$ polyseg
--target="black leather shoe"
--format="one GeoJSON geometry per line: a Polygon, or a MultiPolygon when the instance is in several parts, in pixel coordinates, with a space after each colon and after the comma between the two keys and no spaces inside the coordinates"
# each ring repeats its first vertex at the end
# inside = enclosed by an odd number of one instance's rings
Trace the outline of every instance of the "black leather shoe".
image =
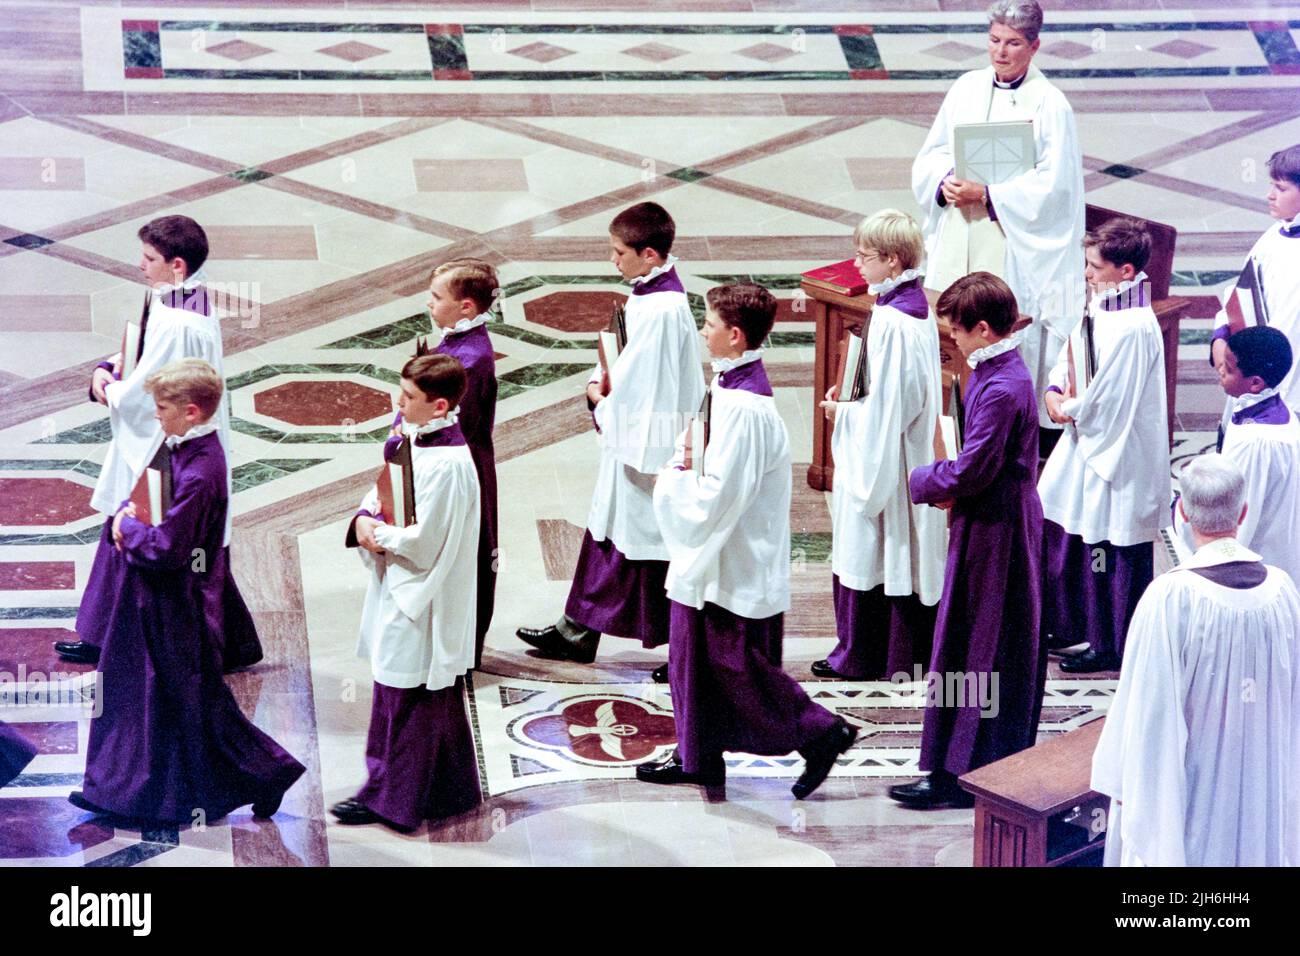
{"type": "Polygon", "coordinates": [[[80,641],[73,642],[63,641],[55,641],[53,647],[63,660],[75,663],[96,664],[100,656],[100,648],[80,641]]]}
{"type": "Polygon", "coordinates": [[[962,808],[969,808],[974,806],[974,796],[961,789],[953,776],[937,777],[932,774],[909,784],[890,786],[888,793],[891,798],[908,807],[918,809],[936,809],[941,807],[962,808]]]}
{"type": "Polygon", "coordinates": [[[669,683],[669,677],[668,666],[666,663],[652,670],[651,676],[654,683],[661,684],[665,684],[669,683]]]}
{"type": "Polygon", "coordinates": [[[1107,653],[1099,654],[1091,649],[1069,657],[1061,658],[1059,666],[1063,673],[1088,673],[1119,670],[1120,666],[1120,661],[1115,655],[1107,653]]]}
{"type": "Polygon", "coordinates": [[[717,768],[706,772],[690,773],[685,771],[676,749],[668,757],[660,761],[642,763],[636,766],[636,778],[642,782],[658,784],[694,784],[710,787],[719,787],[725,785],[725,766],[719,762],[717,768]]]}
{"type": "Polygon", "coordinates": [[[385,822],[381,818],[355,799],[347,799],[337,803],[330,808],[330,812],[342,825],[361,825],[385,822]]]}
{"type": "Polygon", "coordinates": [[[837,671],[832,667],[827,659],[824,659],[813,662],[810,667],[811,673],[816,677],[826,679],[850,680],[854,679],[837,671]]]}
{"type": "Polygon", "coordinates": [[[792,792],[797,799],[804,799],[813,793],[824,781],[833,767],[839,755],[848,750],[857,737],[857,729],[841,718],[834,727],[811,746],[805,755],[805,770],[792,787],[792,792]]]}
{"type": "Polygon", "coordinates": [[[278,811],[282,802],[285,792],[282,792],[270,798],[265,798],[252,804],[252,813],[254,818],[263,819],[271,819],[278,811]]]}
{"type": "Polygon", "coordinates": [[[573,639],[566,638],[554,624],[542,629],[520,628],[516,631],[517,637],[538,650],[538,656],[546,659],[571,661],[584,664],[592,663],[595,659],[600,637],[600,632],[588,630],[579,638],[573,639]]]}

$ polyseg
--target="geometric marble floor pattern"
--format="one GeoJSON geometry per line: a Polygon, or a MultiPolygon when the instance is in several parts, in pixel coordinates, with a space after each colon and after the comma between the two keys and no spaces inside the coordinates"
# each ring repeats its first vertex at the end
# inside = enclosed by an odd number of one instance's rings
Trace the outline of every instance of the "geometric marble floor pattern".
{"type": "MultiPolygon", "coordinates": [[[[34,4],[0,0],[0,46],[25,52],[0,79],[0,715],[38,746],[36,761],[0,794],[0,864],[105,866],[687,864],[970,865],[971,811],[908,812],[888,800],[884,789],[916,771],[921,700],[917,684],[815,681],[807,668],[833,647],[828,497],[805,484],[812,453],[813,329],[798,274],[850,254],[853,224],[884,206],[920,215],[909,186],[911,162],[952,79],[984,63],[982,2],[854,3],[831,0],[657,0],[643,9],[583,0],[507,0],[465,9],[294,3],[34,4]],[[624,205],[660,201],[677,217],[679,270],[698,320],[710,286],[756,280],[775,293],[781,308],[765,357],[794,458],[792,609],[786,618],[785,666],[816,700],[859,726],[859,739],[811,801],[789,795],[799,760],[729,754],[725,803],[695,789],[637,785],[632,766],[672,746],[671,696],[647,679],[665,652],[607,638],[593,666],[538,662],[512,633],[554,619],[564,604],[598,457],[581,392],[612,302],[627,292],[608,263],[607,221],[624,205]],[[88,503],[110,436],[104,409],[84,400],[88,368],[117,348],[124,318],[140,305],[137,227],[166,212],[192,215],[210,231],[208,274],[220,297],[233,445],[234,570],[259,626],[267,660],[228,679],[242,710],[308,767],[273,821],[253,821],[247,808],[220,822],[146,832],[104,826],[65,803],[81,782],[88,731],[89,668],[57,664],[50,641],[70,638],[100,527],[88,503]],[[372,479],[402,364],[430,328],[424,305],[430,268],[461,254],[491,260],[502,283],[490,332],[497,355],[501,551],[496,613],[470,697],[485,803],[477,812],[409,834],[335,826],[325,809],[361,784],[372,677],[354,649],[365,580],[341,530],[372,479]],[[13,695],[58,670],[67,699],[14,708],[13,695]]],[[[1270,2],[1222,15],[1193,0],[1119,8],[1110,0],[1083,0],[1049,12],[1037,60],[1076,109],[1088,202],[1167,223],[1178,229],[1171,293],[1192,303],[1180,330],[1173,472],[1213,443],[1223,397],[1206,357],[1215,300],[1265,226],[1262,167],[1270,152],[1300,140],[1300,9],[1270,2]]],[[[1109,705],[1115,675],[1066,680],[1052,665],[1040,732],[1068,731],[1109,705]]]]}

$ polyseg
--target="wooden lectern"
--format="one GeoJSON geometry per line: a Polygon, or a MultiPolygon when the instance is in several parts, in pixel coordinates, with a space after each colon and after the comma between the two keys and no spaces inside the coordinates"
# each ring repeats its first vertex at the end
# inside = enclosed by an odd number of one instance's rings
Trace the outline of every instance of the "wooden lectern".
{"type": "MultiPolygon", "coordinates": [[[[848,297],[804,283],[800,289],[811,301],[816,334],[813,393],[813,455],[807,476],[808,484],[816,490],[831,490],[833,481],[833,463],[830,450],[831,427],[818,407],[826,392],[834,382],[839,360],[839,350],[846,331],[854,331],[865,336],[874,299],[870,294],[848,297]]],[[[1190,305],[1190,299],[1169,297],[1176,232],[1174,227],[1143,219],[1152,235],[1153,249],[1146,271],[1150,279],[1153,304],[1163,337],[1170,443],[1172,448],[1176,389],[1179,324],[1190,305]]],[[[964,390],[970,369],[957,347],[946,324],[941,321],[939,327],[941,371],[957,373],[964,390]]],[[[1086,207],[1086,229],[1093,230],[1107,220],[1124,214],[1090,205],[1086,207]]],[[[932,305],[938,294],[926,291],[932,305]]]]}
{"type": "Polygon", "coordinates": [[[1090,788],[1092,757],[1106,718],[1100,718],[1028,749],[960,776],[959,785],[975,796],[974,867],[1100,866],[1105,842],[1105,824],[1110,799],[1090,788]]]}

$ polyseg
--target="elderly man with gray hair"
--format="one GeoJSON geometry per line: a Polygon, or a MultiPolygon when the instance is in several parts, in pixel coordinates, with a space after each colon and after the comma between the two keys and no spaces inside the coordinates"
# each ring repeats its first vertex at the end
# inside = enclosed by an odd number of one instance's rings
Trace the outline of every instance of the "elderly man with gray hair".
{"type": "Polygon", "coordinates": [[[1082,157],[1073,113],[1067,98],[1031,62],[1039,47],[1043,13],[1034,0],[999,0],[988,9],[990,66],[962,74],[951,87],[912,168],[912,190],[923,212],[927,259],[926,288],[941,292],[961,276],[984,270],[1003,278],[1014,293],[1021,312],[1035,321],[1020,334],[1019,351],[1034,378],[1041,428],[1058,431],[1042,403],[1050,372],[1085,307],[1082,247],[1085,217],[1082,157]],[[1032,123],[1033,155],[1025,167],[981,170],[975,163],[960,177],[964,164],[956,152],[957,127],[1008,123],[1013,130],[1020,123],[1032,123]]]}
{"type": "Polygon", "coordinates": [[[1212,453],[1191,461],[1183,471],[1180,507],[1198,546],[1191,559],[1154,580],[1139,603],[1129,630],[1119,685],[1093,758],[1092,788],[1113,798],[1107,822],[1106,865],[1191,866],[1295,866],[1300,862],[1300,595],[1289,576],[1239,544],[1234,535],[1250,504],[1244,500],[1245,477],[1231,461],[1212,453]]]}

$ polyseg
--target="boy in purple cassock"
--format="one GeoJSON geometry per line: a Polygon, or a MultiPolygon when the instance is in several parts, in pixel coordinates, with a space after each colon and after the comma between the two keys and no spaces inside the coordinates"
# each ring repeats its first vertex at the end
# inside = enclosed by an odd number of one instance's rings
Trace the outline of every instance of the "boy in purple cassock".
{"type": "Polygon", "coordinates": [[[807,765],[792,790],[801,800],[821,785],[838,757],[853,744],[857,732],[843,719],[815,703],[781,667],[784,612],[789,609],[791,468],[788,435],[776,407],[759,348],[772,328],[777,300],[756,284],[712,288],[702,332],[717,374],[711,391],[709,436],[706,448],[682,446],[655,483],[654,511],[671,557],[666,582],[671,609],[669,675],[678,746],[665,760],[638,765],[637,779],[651,783],[721,785],[724,781],[724,750],[777,756],[800,751],[807,765]]]}
{"type": "MultiPolygon", "coordinates": [[[[622,210],[610,224],[611,261],[633,288],[625,307],[627,340],[606,375],[598,364],[589,380],[587,395],[601,444],[600,464],[587,525],[564,614],[555,624],[542,628],[519,628],[516,635],[546,658],[592,663],[602,634],[640,639],[646,648],[666,644],[669,611],[663,585],[670,557],[655,521],[652,499],[655,476],[672,456],[674,438],[684,417],[695,414],[705,393],[698,336],[693,314],[670,252],[676,225],[664,207],[647,201],[622,210]]],[[[667,664],[654,670],[655,681],[667,682],[667,664]]]]}
{"type": "MultiPolygon", "coordinates": [[[[467,378],[466,390],[457,407],[458,423],[476,468],[481,494],[481,521],[479,535],[475,646],[475,667],[481,667],[486,636],[493,616],[498,554],[497,486],[493,432],[498,389],[494,351],[487,327],[498,288],[496,271],[487,261],[463,257],[437,265],[432,274],[427,308],[432,321],[444,336],[432,353],[452,356],[462,364],[467,378]]],[[[400,443],[402,415],[397,413],[393,433],[385,444],[385,459],[389,458],[400,443]]],[[[421,343],[416,354],[425,354],[427,350],[421,343]]]]}
{"type": "Polygon", "coordinates": [[[137,519],[135,505],[125,500],[115,515],[110,534],[125,563],[118,591],[107,618],[99,664],[102,714],[91,722],[83,789],[68,800],[82,809],[134,821],[180,824],[215,819],[251,802],[255,817],[270,817],[305,768],[244,716],[222,676],[220,563],[228,509],[227,464],[214,417],[222,398],[223,384],[215,369],[201,359],[187,358],[163,366],[145,382],[170,450],[172,502],[153,526],[137,519]]]}
{"type": "Polygon", "coordinates": [[[890,787],[890,796],[910,807],[972,804],[956,777],[1033,744],[1044,685],[1046,657],[1039,654],[1040,580],[1043,512],[1035,486],[1038,452],[1036,400],[1032,377],[1020,356],[1012,330],[1019,313],[1014,296],[1002,280],[984,271],[958,278],[940,297],[935,312],[950,323],[955,341],[974,370],[966,386],[964,444],[956,460],[941,460],[913,470],[908,478],[912,500],[952,510],[944,588],[938,611],[919,766],[931,774],[914,783],[890,787]]]}
{"type": "Polygon", "coordinates": [[[17,777],[36,755],[36,749],[22,735],[0,721],[0,787],[4,786],[17,777]]]}
{"type": "Polygon", "coordinates": [[[358,655],[369,660],[375,682],[365,758],[369,777],[355,796],[331,806],[331,813],[344,825],[381,823],[406,833],[426,821],[465,812],[481,802],[476,753],[466,707],[464,675],[474,666],[480,494],[475,466],[455,410],[466,390],[466,370],[449,355],[427,354],[410,359],[402,370],[400,403],[403,434],[411,443],[415,522],[400,528],[382,511],[377,487],[369,491],[349,530],[347,544],[356,547],[370,573],[360,629],[358,655]]]}

